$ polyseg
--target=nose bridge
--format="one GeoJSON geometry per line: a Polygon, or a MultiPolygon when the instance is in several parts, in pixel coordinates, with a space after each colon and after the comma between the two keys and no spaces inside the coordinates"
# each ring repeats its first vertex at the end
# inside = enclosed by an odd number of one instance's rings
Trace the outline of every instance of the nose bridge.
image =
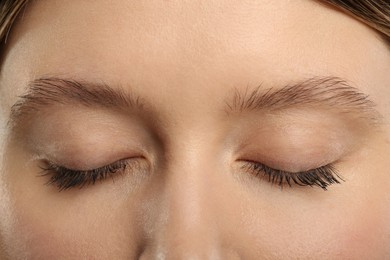
{"type": "Polygon", "coordinates": [[[212,173],[216,170],[207,153],[207,148],[202,149],[203,146],[201,141],[192,139],[175,152],[170,155],[172,159],[164,172],[165,178],[164,197],[163,201],[165,214],[164,221],[160,221],[159,231],[156,237],[156,243],[168,258],[193,259],[208,259],[212,256],[214,260],[218,254],[218,229],[216,223],[216,213],[213,206],[215,200],[213,195],[214,191],[212,185],[214,177],[212,173]]]}

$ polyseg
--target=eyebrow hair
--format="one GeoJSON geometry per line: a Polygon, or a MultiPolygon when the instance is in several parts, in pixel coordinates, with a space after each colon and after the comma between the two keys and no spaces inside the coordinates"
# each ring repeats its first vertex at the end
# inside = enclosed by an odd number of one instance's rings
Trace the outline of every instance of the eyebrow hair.
{"type": "MultiPolygon", "coordinates": [[[[236,89],[231,102],[227,102],[227,114],[256,110],[279,111],[292,108],[325,106],[327,108],[333,109],[341,113],[350,113],[366,119],[368,118],[370,122],[376,124],[381,120],[382,116],[375,108],[375,103],[369,99],[368,95],[361,92],[355,87],[351,86],[347,80],[337,77],[315,77],[286,85],[281,88],[272,88],[264,89],[261,85],[251,91],[248,87],[244,92],[236,89]]],[[[104,83],[98,83],[53,77],[46,77],[37,79],[30,82],[26,93],[20,96],[18,101],[12,106],[10,118],[8,122],[11,128],[25,116],[38,111],[47,106],[58,104],[80,104],[89,107],[98,107],[130,110],[128,109],[144,110],[144,104],[140,97],[126,91],[121,88],[113,88],[104,83]]]]}
{"type": "Polygon", "coordinates": [[[292,108],[307,107],[325,107],[344,114],[354,114],[360,117],[368,119],[374,123],[378,123],[382,117],[380,113],[375,108],[376,104],[370,99],[368,95],[361,92],[358,88],[354,87],[346,80],[339,77],[314,77],[286,85],[281,88],[272,88],[264,89],[261,85],[252,91],[248,88],[243,92],[237,89],[231,102],[227,102],[227,114],[236,113],[241,113],[247,111],[259,110],[278,111],[292,108]]]}
{"type": "Polygon", "coordinates": [[[12,106],[9,124],[12,124],[20,118],[29,114],[40,110],[41,108],[56,104],[80,104],[89,107],[94,106],[108,108],[118,108],[127,109],[132,108],[142,110],[144,106],[139,97],[129,93],[120,88],[114,89],[106,84],[104,83],[94,83],[86,81],[79,81],[71,79],[66,79],[54,77],[47,77],[34,80],[29,83],[27,93],[21,95],[16,103],[12,106]]]}

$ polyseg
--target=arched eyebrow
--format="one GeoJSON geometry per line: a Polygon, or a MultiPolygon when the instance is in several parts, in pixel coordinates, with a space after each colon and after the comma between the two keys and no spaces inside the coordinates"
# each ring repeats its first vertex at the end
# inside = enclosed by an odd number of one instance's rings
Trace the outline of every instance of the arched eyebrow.
{"type": "Polygon", "coordinates": [[[375,109],[376,105],[369,97],[369,96],[350,84],[347,80],[339,77],[314,77],[289,84],[282,87],[267,88],[260,86],[252,90],[248,88],[243,91],[237,88],[232,99],[226,102],[227,107],[226,111],[228,114],[239,113],[250,111],[280,111],[295,108],[321,108],[330,109],[345,114],[351,114],[361,118],[367,119],[372,123],[378,124],[381,120],[383,116],[375,109]]]}
{"type": "MultiPolygon", "coordinates": [[[[375,104],[368,96],[349,84],[347,80],[337,77],[315,77],[283,86],[265,89],[262,85],[250,92],[249,87],[244,91],[236,89],[231,100],[227,104],[227,114],[242,113],[246,111],[279,111],[294,108],[315,108],[322,107],[332,109],[341,113],[351,114],[361,118],[368,119],[370,123],[377,124],[381,121],[382,116],[375,108],[375,104]]],[[[144,111],[145,105],[142,99],[134,94],[121,88],[113,88],[103,83],[99,83],[53,77],[35,79],[28,84],[27,93],[23,94],[12,107],[9,123],[12,127],[23,121],[22,119],[47,107],[60,104],[75,105],[80,104],[89,107],[101,107],[113,109],[133,110],[144,111]]]]}
{"type": "Polygon", "coordinates": [[[119,88],[113,88],[104,83],[99,83],[53,77],[34,79],[28,85],[27,92],[19,97],[18,101],[12,106],[9,124],[14,125],[23,118],[33,113],[35,113],[48,106],[61,104],[80,105],[91,107],[98,107],[129,110],[130,109],[140,110],[144,109],[144,105],[139,97],[128,91],[119,88]]]}

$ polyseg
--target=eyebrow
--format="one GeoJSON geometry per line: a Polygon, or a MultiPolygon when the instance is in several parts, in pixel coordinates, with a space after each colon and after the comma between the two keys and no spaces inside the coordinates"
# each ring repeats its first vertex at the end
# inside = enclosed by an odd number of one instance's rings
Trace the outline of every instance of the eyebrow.
{"type": "Polygon", "coordinates": [[[248,88],[244,91],[236,89],[234,96],[229,102],[226,102],[227,108],[226,112],[229,114],[256,110],[269,111],[280,111],[295,108],[318,108],[323,107],[344,114],[350,114],[355,115],[360,118],[369,119],[370,123],[378,124],[383,116],[376,110],[376,104],[370,99],[368,95],[360,91],[345,79],[338,77],[328,76],[330,77],[313,77],[293,83],[288,84],[280,88],[270,88],[266,89],[261,85],[253,90],[248,88]]]}
{"type": "MultiPolygon", "coordinates": [[[[237,88],[230,102],[226,102],[227,107],[226,112],[230,114],[256,110],[277,111],[294,108],[307,107],[326,107],[342,113],[353,114],[369,120],[376,125],[382,117],[375,107],[375,103],[369,99],[368,95],[361,92],[358,88],[351,86],[347,80],[337,77],[313,77],[283,86],[266,89],[261,85],[253,90],[247,89],[243,91],[237,88]]],[[[35,113],[48,106],[62,104],[80,104],[89,107],[98,107],[129,110],[129,109],[144,110],[145,105],[140,97],[121,88],[113,88],[104,83],[98,83],[53,77],[46,77],[31,81],[28,85],[27,92],[19,97],[18,101],[12,106],[9,123],[12,127],[23,118],[31,113],[35,113]]]]}
{"type": "Polygon", "coordinates": [[[32,113],[40,111],[44,107],[61,104],[80,104],[89,107],[95,107],[127,109],[131,108],[140,110],[144,109],[144,105],[139,97],[120,88],[115,89],[104,83],[98,83],[53,77],[41,78],[31,81],[28,85],[27,92],[19,97],[18,101],[12,106],[9,124],[13,125],[22,118],[32,113]]]}

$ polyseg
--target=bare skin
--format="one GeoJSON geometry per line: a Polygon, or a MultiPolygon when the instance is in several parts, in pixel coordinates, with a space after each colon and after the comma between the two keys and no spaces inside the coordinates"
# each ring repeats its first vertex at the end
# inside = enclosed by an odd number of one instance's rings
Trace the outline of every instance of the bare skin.
{"type": "Polygon", "coordinates": [[[289,1],[72,1],[32,1],[11,31],[3,56],[0,78],[0,141],[0,259],[335,259],[384,259],[390,255],[390,193],[390,159],[390,52],[377,33],[353,18],[317,2],[305,0],[289,1]],[[317,93],[332,87],[323,85],[313,94],[309,85],[299,104],[291,104],[292,97],[274,96],[280,106],[264,100],[264,92],[272,93],[288,85],[319,77],[344,78],[356,93],[347,101],[340,98],[340,87],[321,95],[317,93]],[[332,165],[339,176],[339,184],[302,186],[269,180],[264,174],[267,168],[247,167],[249,162],[256,162],[295,176],[311,170],[332,165]],[[58,182],[47,185],[60,167],[86,172],[118,162],[107,179],[74,187],[61,187],[58,182]],[[44,103],[53,84],[62,90],[71,88],[63,79],[81,82],[84,88],[97,92],[106,87],[125,96],[128,102],[84,99],[85,91],[77,90],[80,96],[54,93],[56,100],[44,103]],[[239,102],[255,89],[265,102],[249,110],[239,102]],[[30,104],[17,98],[27,93],[37,102],[30,104]],[[368,95],[363,105],[349,102],[359,96],[368,95]],[[41,96],[30,89],[40,83],[45,91],[41,96]]]}

